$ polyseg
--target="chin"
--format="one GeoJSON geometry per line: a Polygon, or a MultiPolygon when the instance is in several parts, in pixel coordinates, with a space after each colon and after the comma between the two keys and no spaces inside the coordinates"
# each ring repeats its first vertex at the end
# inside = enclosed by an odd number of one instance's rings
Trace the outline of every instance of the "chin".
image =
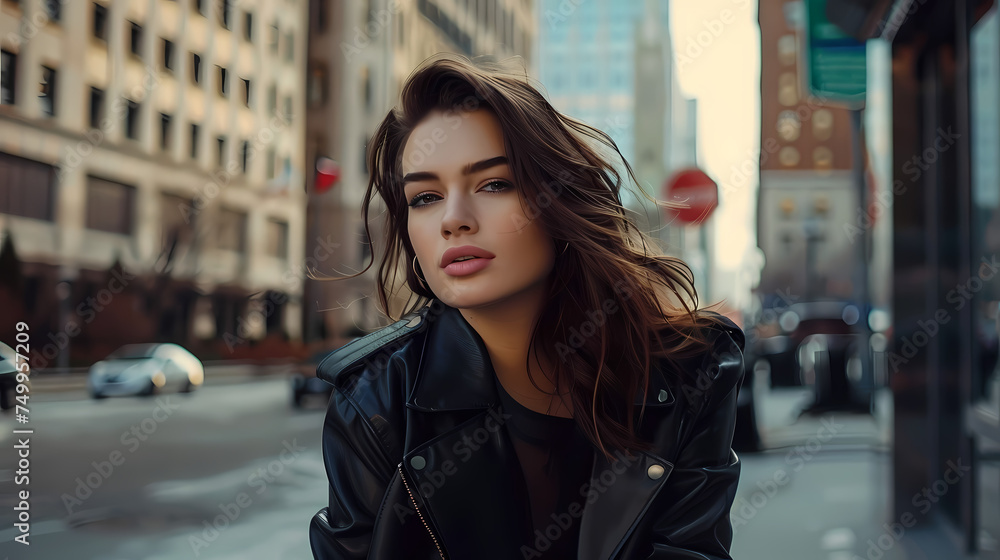
{"type": "Polygon", "coordinates": [[[533,284],[521,287],[512,288],[509,284],[497,285],[493,282],[461,282],[453,283],[449,282],[443,289],[434,291],[440,301],[448,306],[458,309],[472,309],[489,307],[507,302],[533,288],[538,287],[533,284]]]}
{"type": "Polygon", "coordinates": [[[440,301],[449,306],[458,309],[470,309],[488,306],[503,300],[508,294],[499,294],[495,291],[483,286],[457,286],[450,284],[443,289],[434,291],[440,301]]]}

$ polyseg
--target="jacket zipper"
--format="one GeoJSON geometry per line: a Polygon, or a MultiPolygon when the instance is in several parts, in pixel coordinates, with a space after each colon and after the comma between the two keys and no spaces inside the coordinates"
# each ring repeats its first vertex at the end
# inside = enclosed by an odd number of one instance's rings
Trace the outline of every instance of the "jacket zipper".
{"type": "Polygon", "coordinates": [[[413,504],[418,516],[427,530],[435,545],[442,560],[446,560],[446,557],[437,538],[434,534],[421,512],[419,507],[408,484],[402,468],[402,462],[398,466],[398,467],[403,483],[409,495],[410,499],[413,504]]]}

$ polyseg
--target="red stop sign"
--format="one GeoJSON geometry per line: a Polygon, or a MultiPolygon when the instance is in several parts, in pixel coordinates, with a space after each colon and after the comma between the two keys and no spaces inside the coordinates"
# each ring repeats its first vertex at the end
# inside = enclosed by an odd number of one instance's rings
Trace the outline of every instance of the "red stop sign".
{"type": "Polygon", "coordinates": [[[340,179],[340,166],[333,160],[326,157],[321,157],[317,159],[316,168],[316,179],[315,190],[319,195],[330,189],[340,179]]]}
{"type": "Polygon", "coordinates": [[[693,224],[700,224],[706,220],[718,205],[718,185],[706,173],[696,168],[688,168],[677,172],[667,180],[664,186],[666,200],[687,205],[689,208],[677,209],[664,209],[669,216],[674,217],[682,223],[693,224]]]}

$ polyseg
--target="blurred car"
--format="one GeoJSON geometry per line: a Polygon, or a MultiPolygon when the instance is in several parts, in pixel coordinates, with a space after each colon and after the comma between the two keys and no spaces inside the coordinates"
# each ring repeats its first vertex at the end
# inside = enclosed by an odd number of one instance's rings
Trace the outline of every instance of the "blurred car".
{"type": "Polygon", "coordinates": [[[171,343],[152,343],[150,344],[132,344],[121,347],[106,358],[92,365],[88,374],[88,388],[91,396],[96,399],[112,396],[131,395],[152,395],[163,390],[171,390],[186,393],[203,384],[204,378],[204,367],[200,360],[181,346],[171,343]]]}
{"type": "MultiPolygon", "coordinates": [[[[17,362],[16,353],[14,349],[0,341],[0,409],[5,410],[12,408],[17,404],[15,398],[17,395],[16,391],[17,381],[17,362]]],[[[30,377],[25,384],[30,390],[30,377]]]]}
{"type": "Polygon", "coordinates": [[[755,327],[754,343],[748,353],[747,367],[757,369],[759,361],[769,373],[771,387],[790,386],[813,386],[816,399],[810,410],[823,408],[863,410],[870,406],[873,388],[872,372],[863,372],[861,366],[862,352],[870,351],[870,342],[859,332],[858,323],[863,320],[859,307],[850,301],[836,300],[816,300],[797,303],[778,309],[766,310],[755,327]]]}
{"type": "Polygon", "coordinates": [[[333,386],[325,381],[317,377],[316,373],[319,363],[330,354],[333,350],[325,350],[316,353],[295,365],[291,374],[291,383],[292,405],[296,408],[302,408],[304,399],[309,395],[321,395],[328,401],[332,394],[333,386]]]}

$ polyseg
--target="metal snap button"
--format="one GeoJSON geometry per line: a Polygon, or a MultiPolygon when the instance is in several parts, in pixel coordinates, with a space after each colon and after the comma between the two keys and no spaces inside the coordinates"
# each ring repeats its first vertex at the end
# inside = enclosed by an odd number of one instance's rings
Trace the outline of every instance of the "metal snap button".
{"type": "Polygon", "coordinates": [[[668,394],[666,390],[661,389],[659,392],[658,397],[658,401],[662,403],[666,401],[668,397],[668,394]]]}
{"type": "Polygon", "coordinates": [[[423,469],[426,465],[426,460],[421,456],[418,455],[411,458],[411,466],[416,469],[423,469]]]}
{"type": "Polygon", "coordinates": [[[654,464],[647,469],[647,473],[650,478],[654,480],[659,479],[664,473],[664,468],[660,465],[654,464]]]}

